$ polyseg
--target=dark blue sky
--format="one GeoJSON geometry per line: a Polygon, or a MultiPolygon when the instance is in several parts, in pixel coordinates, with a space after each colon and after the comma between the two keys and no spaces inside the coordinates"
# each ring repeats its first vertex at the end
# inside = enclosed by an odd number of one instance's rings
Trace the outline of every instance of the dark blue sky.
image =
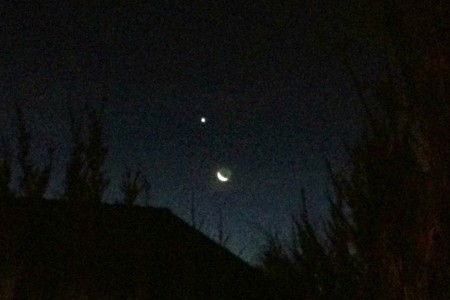
{"type": "MultiPolygon", "coordinates": [[[[125,1],[114,4],[5,5],[2,15],[0,65],[0,122],[6,136],[11,132],[13,122],[10,115],[13,102],[20,103],[28,117],[36,137],[37,154],[43,142],[51,137],[57,146],[58,161],[50,194],[60,192],[60,176],[69,148],[67,118],[70,105],[81,107],[84,102],[96,104],[102,96],[106,96],[106,139],[110,149],[106,169],[113,181],[107,194],[108,201],[117,201],[116,182],[125,166],[141,167],[152,183],[153,193],[147,204],[167,207],[189,222],[190,204],[189,195],[195,195],[198,217],[205,221],[203,231],[210,236],[216,235],[219,209],[223,210],[225,230],[230,234],[229,248],[236,253],[244,248],[243,259],[254,262],[264,241],[263,230],[290,230],[290,215],[298,208],[300,187],[304,187],[309,198],[308,204],[316,222],[326,215],[326,174],[323,157],[327,157],[338,165],[345,162],[340,139],[344,139],[350,143],[358,136],[362,114],[350,77],[336,56],[321,45],[337,35],[327,7],[324,3],[312,5],[289,1],[284,5],[260,1],[256,5],[183,4],[179,1],[153,1],[148,5],[134,5],[125,1]],[[231,181],[221,185],[213,175],[219,167],[228,167],[232,173],[231,181]],[[200,123],[201,116],[208,118],[205,124],[200,123]]],[[[376,61],[360,48],[353,46],[351,53],[357,73],[365,80],[374,79],[376,68],[360,61],[376,61]]]]}

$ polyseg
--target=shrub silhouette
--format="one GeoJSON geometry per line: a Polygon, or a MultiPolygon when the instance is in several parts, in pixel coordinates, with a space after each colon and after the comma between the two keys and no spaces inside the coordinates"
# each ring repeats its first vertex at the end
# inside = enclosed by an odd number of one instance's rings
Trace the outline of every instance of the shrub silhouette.
{"type": "Polygon", "coordinates": [[[122,177],[121,188],[122,192],[124,196],[123,202],[128,206],[133,206],[141,193],[148,189],[148,183],[144,177],[143,173],[139,169],[133,172],[129,168],[122,177]]]}

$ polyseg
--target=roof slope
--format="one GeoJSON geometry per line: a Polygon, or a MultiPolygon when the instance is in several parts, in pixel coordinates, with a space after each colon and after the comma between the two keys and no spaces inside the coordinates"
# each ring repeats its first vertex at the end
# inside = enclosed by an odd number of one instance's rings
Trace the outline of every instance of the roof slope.
{"type": "Polygon", "coordinates": [[[17,299],[30,299],[30,294],[37,299],[78,299],[82,293],[90,299],[273,299],[268,283],[258,271],[190,226],[166,209],[117,206],[103,204],[95,206],[44,200],[16,199],[0,201],[0,250],[3,256],[0,260],[0,269],[9,271],[0,272],[0,279],[15,274],[17,299]]]}

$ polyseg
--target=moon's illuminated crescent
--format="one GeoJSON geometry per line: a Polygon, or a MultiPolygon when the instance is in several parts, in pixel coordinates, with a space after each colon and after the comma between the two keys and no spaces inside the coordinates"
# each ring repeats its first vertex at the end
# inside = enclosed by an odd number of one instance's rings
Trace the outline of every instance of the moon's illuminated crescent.
{"type": "Polygon", "coordinates": [[[220,181],[225,182],[229,180],[229,178],[224,176],[220,173],[220,171],[217,172],[217,177],[220,181]]]}

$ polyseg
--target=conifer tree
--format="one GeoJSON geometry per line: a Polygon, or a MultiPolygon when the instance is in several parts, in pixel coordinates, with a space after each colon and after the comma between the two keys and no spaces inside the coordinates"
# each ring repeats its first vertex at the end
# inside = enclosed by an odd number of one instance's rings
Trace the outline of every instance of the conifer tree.
{"type": "Polygon", "coordinates": [[[350,60],[345,59],[359,96],[365,105],[368,121],[366,136],[350,153],[353,165],[349,175],[332,172],[337,197],[331,204],[331,219],[327,226],[329,247],[326,252],[310,251],[316,244],[313,231],[308,230],[308,221],[301,220],[298,232],[300,240],[295,263],[312,266],[305,275],[301,271],[299,280],[320,274],[332,284],[320,285],[320,280],[312,280],[316,299],[450,299],[450,200],[450,131],[447,124],[450,119],[450,102],[448,98],[449,69],[448,46],[443,28],[443,3],[439,2],[416,5],[403,0],[374,2],[364,1],[353,6],[353,13],[347,14],[343,24],[347,25],[347,33],[386,56],[389,66],[384,77],[373,89],[377,104],[383,113],[379,119],[373,116],[365,101],[361,81],[355,74],[350,60]],[[323,253],[324,270],[315,263],[317,259],[315,253],[323,253]],[[353,292],[345,294],[345,290],[353,292]]]}
{"type": "Polygon", "coordinates": [[[86,181],[89,193],[88,192],[88,197],[91,202],[96,203],[101,202],[103,193],[107,186],[109,181],[104,175],[104,173],[102,169],[104,165],[107,153],[107,148],[104,142],[104,130],[103,119],[104,115],[103,106],[98,110],[92,109],[88,114],[88,121],[87,140],[88,142],[85,149],[86,169],[86,181]]]}
{"type": "Polygon", "coordinates": [[[84,186],[84,182],[85,178],[83,177],[84,167],[84,153],[85,153],[82,134],[82,128],[80,123],[75,117],[73,112],[70,112],[70,126],[72,138],[72,149],[66,171],[65,186],[65,193],[63,198],[67,200],[74,201],[81,201],[85,196],[86,187],[84,186]]]}
{"type": "Polygon", "coordinates": [[[355,243],[365,262],[365,278],[368,294],[379,295],[379,299],[447,299],[450,295],[450,289],[446,283],[450,280],[449,266],[450,260],[449,200],[450,190],[450,131],[447,124],[450,117],[450,103],[448,99],[448,87],[444,83],[449,81],[449,45],[445,41],[446,31],[443,26],[445,6],[443,2],[438,1],[431,3],[413,5],[407,1],[398,0],[366,3],[357,7],[349,23],[366,42],[386,56],[390,67],[382,81],[375,88],[375,96],[384,113],[383,120],[376,120],[371,115],[370,134],[368,139],[353,151],[354,170],[352,176],[340,186],[345,192],[345,201],[351,208],[355,229],[355,243]]]}
{"type": "Polygon", "coordinates": [[[103,134],[104,132],[103,121],[104,114],[103,107],[97,110],[93,108],[87,112],[87,118],[76,119],[73,112],[70,114],[73,147],[66,172],[66,186],[64,198],[73,201],[85,201],[89,203],[100,203],[102,199],[103,193],[107,186],[109,180],[104,176],[103,167],[107,153],[107,148],[104,143],[104,139],[103,134]]]}
{"type": "Polygon", "coordinates": [[[50,162],[41,169],[33,165],[31,149],[31,133],[26,123],[22,109],[18,106],[16,106],[17,128],[17,134],[18,140],[17,147],[18,162],[23,174],[22,179],[20,182],[20,187],[24,195],[24,196],[37,199],[43,197],[47,189],[49,182],[52,167],[53,157],[53,148],[49,147],[47,150],[50,162]]]}

